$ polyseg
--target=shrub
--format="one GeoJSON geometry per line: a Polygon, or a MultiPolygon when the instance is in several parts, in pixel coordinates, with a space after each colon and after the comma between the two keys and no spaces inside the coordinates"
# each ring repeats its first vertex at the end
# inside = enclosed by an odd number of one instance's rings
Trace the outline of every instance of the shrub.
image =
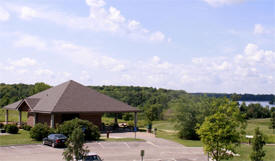
{"type": "Polygon", "coordinates": [[[0,123],[0,128],[1,130],[4,126],[4,124],[0,123]]]}
{"type": "Polygon", "coordinates": [[[43,139],[43,138],[48,136],[52,131],[51,130],[48,126],[47,124],[43,124],[40,123],[36,124],[32,129],[31,127],[30,133],[30,137],[34,139],[39,141],[43,139]]]}
{"type": "Polygon", "coordinates": [[[23,125],[22,128],[23,129],[27,131],[30,131],[32,127],[28,125],[23,125]]]}
{"type": "Polygon", "coordinates": [[[4,129],[5,129],[7,133],[16,134],[17,134],[19,129],[18,128],[15,124],[7,124],[9,125],[5,125],[4,129]]]}
{"type": "Polygon", "coordinates": [[[68,137],[70,137],[74,129],[79,128],[84,132],[85,136],[85,140],[98,140],[100,136],[99,130],[97,126],[96,126],[90,122],[86,120],[82,120],[77,118],[69,121],[66,121],[62,124],[58,126],[57,131],[57,133],[60,133],[66,135],[68,137]]]}

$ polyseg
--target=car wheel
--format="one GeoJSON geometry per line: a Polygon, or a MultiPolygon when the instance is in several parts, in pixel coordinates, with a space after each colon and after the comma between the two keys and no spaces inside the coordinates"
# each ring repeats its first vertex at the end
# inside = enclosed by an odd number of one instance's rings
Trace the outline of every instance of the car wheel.
{"type": "Polygon", "coordinates": [[[52,142],[52,147],[55,148],[57,146],[53,143],[52,142]]]}

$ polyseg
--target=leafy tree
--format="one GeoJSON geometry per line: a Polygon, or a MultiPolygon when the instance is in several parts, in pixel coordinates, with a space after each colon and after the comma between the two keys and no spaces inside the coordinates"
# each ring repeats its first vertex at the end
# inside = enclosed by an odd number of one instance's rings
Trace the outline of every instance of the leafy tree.
{"type": "Polygon", "coordinates": [[[43,139],[43,138],[48,136],[50,133],[54,133],[54,130],[50,128],[49,127],[45,122],[45,124],[39,123],[37,123],[32,129],[31,127],[30,133],[30,137],[34,139],[39,141],[43,139]]]}
{"type": "Polygon", "coordinates": [[[159,106],[162,106],[158,104],[156,105],[151,105],[151,106],[146,108],[145,114],[148,122],[150,124],[153,122],[151,121],[157,120],[159,117],[159,106]]]}
{"type": "Polygon", "coordinates": [[[241,98],[241,96],[235,93],[230,96],[230,97],[232,101],[239,101],[241,98]]]}
{"type": "Polygon", "coordinates": [[[175,107],[175,116],[176,128],[180,130],[178,134],[180,138],[189,139],[194,139],[196,140],[200,138],[196,132],[196,125],[201,124],[202,124],[205,118],[206,117],[216,112],[218,107],[222,104],[224,104],[228,101],[230,100],[222,98],[217,99],[212,97],[212,98],[204,96],[198,96],[187,95],[183,96],[179,99],[175,101],[170,105],[175,107]]]}
{"type": "Polygon", "coordinates": [[[264,137],[262,133],[259,129],[258,126],[255,130],[255,132],[252,145],[252,152],[250,156],[251,160],[254,161],[263,161],[263,157],[265,156],[265,150],[264,152],[263,147],[265,144],[264,137]]]}
{"type": "Polygon", "coordinates": [[[31,92],[31,96],[32,95],[45,90],[50,88],[51,86],[48,85],[42,82],[38,82],[37,84],[36,82],[31,92]]]}
{"type": "Polygon", "coordinates": [[[100,133],[98,127],[90,122],[86,120],[83,120],[76,118],[75,119],[66,121],[62,124],[57,127],[57,132],[66,135],[68,137],[72,134],[74,129],[79,128],[81,128],[83,131],[85,135],[85,140],[98,140],[100,136],[100,133]]]}
{"type": "Polygon", "coordinates": [[[215,114],[208,116],[200,127],[197,131],[204,145],[204,150],[209,153],[210,157],[215,160],[219,161],[223,159],[229,159],[233,157],[233,155],[236,151],[236,147],[240,145],[241,138],[241,134],[244,134],[245,122],[243,116],[240,112],[238,106],[236,102],[228,102],[228,104],[223,105],[219,106],[218,110],[215,114]]]}
{"type": "Polygon", "coordinates": [[[67,161],[73,161],[74,159],[78,160],[80,159],[88,153],[90,151],[86,148],[88,147],[83,147],[84,145],[85,139],[85,135],[80,128],[75,128],[77,129],[74,129],[66,144],[67,146],[63,153],[63,158],[67,161]]]}
{"type": "Polygon", "coordinates": [[[273,133],[274,133],[275,125],[275,111],[271,113],[271,120],[270,118],[271,122],[271,128],[273,129],[273,133]]]}

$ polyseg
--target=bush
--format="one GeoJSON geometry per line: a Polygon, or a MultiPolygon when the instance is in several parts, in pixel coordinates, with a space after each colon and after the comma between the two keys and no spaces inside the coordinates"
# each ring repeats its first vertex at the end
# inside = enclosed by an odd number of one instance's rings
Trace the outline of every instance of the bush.
{"type": "Polygon", "coordinates": [[[0,123],[0,128],[1,130],[4,126],[4,124],[0,123]]]}
{"type": "Polygon", "coordinates": [[[28,125],[23,125],[22,128],[23,129],[27,131],[30,131],[32,127],[28,125]]]}
{"type": "Polygon", "coordinates": [[[79,128],[84,132],[85,136],[85,140],[98,140],[100,136],[99,130],[97,126],[96,126],[90,122],[86,120],[82,120],[77,118],[69,121],[66,121],[62,124],[58,126],[57,131],[57,133],[60,133],[66,135],[68,137],[70,137],[74,129],[79,128]]]}
{"type": "Polygon", "coordinates": [[[7,124],[9,125],[5,125],[4,128],[5,129],[7,133],[16,134],[17,134],[19,130],[18,127],[14,124],[7,124]]]}
{"type": "Polygon", "coordinates": [[[46,137],[51,133],[53,132],[48,126],[46,123],[44,124],[39,123],[37,124],[32,128],[31,127],[30,133],[30,137],[36,140],[40,141],[45,137],[46,137]]]}

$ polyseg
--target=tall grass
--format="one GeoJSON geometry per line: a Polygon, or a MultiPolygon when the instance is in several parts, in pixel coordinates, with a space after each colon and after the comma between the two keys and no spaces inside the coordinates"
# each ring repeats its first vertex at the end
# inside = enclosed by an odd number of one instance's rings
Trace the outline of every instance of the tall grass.
{"type": "MultiPolygon", "coordinates": [[[[9,110],[9,118],[8,116],[9,122],[18,122],[19,120],[19,112],[15,110],[9,110]]],[[[6,113],[5,109],[0,108],[0,122],[4,122],[5,120],[5,113],[6,113]]],[[[22,112],[22,121],[25,122],[27,121],[27,112],[22,112]]]]}

